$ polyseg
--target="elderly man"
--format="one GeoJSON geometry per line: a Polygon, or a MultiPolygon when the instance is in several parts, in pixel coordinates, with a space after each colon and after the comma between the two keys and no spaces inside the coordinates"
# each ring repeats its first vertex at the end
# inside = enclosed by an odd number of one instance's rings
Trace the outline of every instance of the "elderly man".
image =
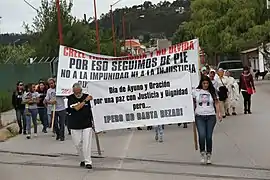
{"type": "Polygon", "coordinates": [[[222,113],[223,118],[227,118],[225,117],[230,115],[227,113],[228,105],[228,79],[225,75],[224,77],[224,71],[221,67],[218,71],[218,78],[216,78],[217,83],[217,87],[219,100],[221,115],[222,113]]]}
{"type": "Polygon", "coordinates": [[[82,167],[86,167],[88,169],[92,169],[91,151],[92,135],[92,124],[93,118],[91,108],[90,100],[92,100],[92,96],[82,93],[82,88],[80,84],[76,82],[73,86],[73,94],[71,94],[68,98],[68,110],[69,116],[68,121],[68,125],[71,130],[71,135],[81,160],[80,166],[82,167]]]}

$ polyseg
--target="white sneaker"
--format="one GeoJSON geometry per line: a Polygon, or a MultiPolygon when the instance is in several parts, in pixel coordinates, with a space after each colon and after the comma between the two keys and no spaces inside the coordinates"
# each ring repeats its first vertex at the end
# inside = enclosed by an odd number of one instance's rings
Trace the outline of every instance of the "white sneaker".
{"type": "Polygon", "coordinates": [[[34,135],[34,137],[37,137],[38,136],[36,132],[34,135]]]}
{"type": "Polygon", "coordinates": [[[201,164],[205,164],[206,160],[206,156],[205,152],[201,152],[201,162],[200,160],[201,164]]]}
{"type": "Polygon", "coordinates": [[[206,163],[208,164],[212,164],[211,159],[211,154],[207,154],[206,157],[206,163]]]}

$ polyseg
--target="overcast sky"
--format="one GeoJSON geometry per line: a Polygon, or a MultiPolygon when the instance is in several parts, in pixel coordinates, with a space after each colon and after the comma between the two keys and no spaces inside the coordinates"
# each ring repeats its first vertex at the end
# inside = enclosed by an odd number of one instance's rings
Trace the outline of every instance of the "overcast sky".
{"type": "MultiPolygon", "coordinates": [[[[31,24],[32,20],[35,16],[36,12],[23,1],[25,0],[0,0],[0,16],[2,17],[0,21],[0,33],[15,33],[24,32],[23,23],[24,22],[31,24]]],[[[73,0],[74,5],[72,13],[79,18],[83,18],[83,14],[87,14],[87,17],[94,17],[93,8],[93,0],[73,0]]],[[[97,4],[97,9],[98,15],[108,12],[111,4],[117,1],[115,0],[96,0],[97,4]]],[[[125,6],[129,6],[141,4],[146,0],[121,0],[114,8],[120,8],[125,6]]],[[[40,0],[29,0],[27,1],[37,8],[40,6],[40,0]]],[[[162,0],[151,0],[152,3],[157,3],[162,0]]]]}

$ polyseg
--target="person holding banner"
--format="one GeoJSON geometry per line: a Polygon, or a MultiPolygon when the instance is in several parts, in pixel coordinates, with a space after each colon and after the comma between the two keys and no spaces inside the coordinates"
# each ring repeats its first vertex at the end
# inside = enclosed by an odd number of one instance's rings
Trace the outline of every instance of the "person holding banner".
{"type": "Polygon", "coordinates": [[[68,106],[68,110],[69,116],[68,121],[68,125],[71,130],[71,135],[79,155],[80,155],[81,161],[80,165],[81,167],[85,167],[88,169],[92,169],[91,151],[92,135],[92,123],[93,119],[91,107],[90,100],[92,100],[92,96],[82,93],[82,88],[80,84],[76,82],[73,86],[73,94],[69,96],[68,97],[68,103],[67,101],[68,106]]]}
{"type": "Polygon", "coordinates": [[[193,92],[193,96],[195,111],[195,121],[198,133],[199,138],[199,142],[201,157],[201,163],[204,163],[211,164],[212,148],[212,141],[213,131],[216,124],[216,116],[221,121],[222,119],[220,111],[219,102],[216,93],[216,91],[209,77],[207,76],[202,76],[200,82],[198,86],[193,92]],[[205,147],[206,144],[206,149],[205,147]]]}
{"type": "Polygon", "coordinates": [[[50,87],[47,91],[46,98],[45,96],[45,101],[48,105],[49,104],[56,107],[51,111],[56,111],[51,113],[55,113],[55,116],[53,120],[53,116],[51,120],[53,122],[52,127],[53,125],[53,131],[55,131],[56,135],[56,140],[64,141],[65,139],[65,128],[66,110],[64,101],[64,97],[57,97],[56,94],[56,86],[55,81],[53,78],[49,78],[48,81],[50,87]]]}

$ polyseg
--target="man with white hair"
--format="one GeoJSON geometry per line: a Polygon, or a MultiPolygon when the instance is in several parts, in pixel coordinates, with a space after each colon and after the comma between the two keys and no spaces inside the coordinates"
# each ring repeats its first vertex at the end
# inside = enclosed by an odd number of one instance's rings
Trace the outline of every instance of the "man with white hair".
{"type": "Polygon", "coordinates": [[[219,98],[220,110],[223,117],[224,119],[228,114],[227,115],[228,104],[228,86],[228,79],[225,75],[224,77],[224,71],[221,67],[219,70],[218,68],[218,78],[216,79],[217,83],[218,97],[219,98]]]}
{"type": "Polygon", "coordinates": [[[80,166],[82,167],[86,167],[88,169],[92,169],[91,151],[92,137],[92,124],[93,118],[91,108],[90,100],[92,100],[92,96],[89,95],[82,92],[82,88],[80,84],[76,82],[73,86],[73,94],[71,94],[68,98],[68,110],[69,116],[68,121],[68,125],[71,130],[71,135],[81,160],[80,166]]]}

